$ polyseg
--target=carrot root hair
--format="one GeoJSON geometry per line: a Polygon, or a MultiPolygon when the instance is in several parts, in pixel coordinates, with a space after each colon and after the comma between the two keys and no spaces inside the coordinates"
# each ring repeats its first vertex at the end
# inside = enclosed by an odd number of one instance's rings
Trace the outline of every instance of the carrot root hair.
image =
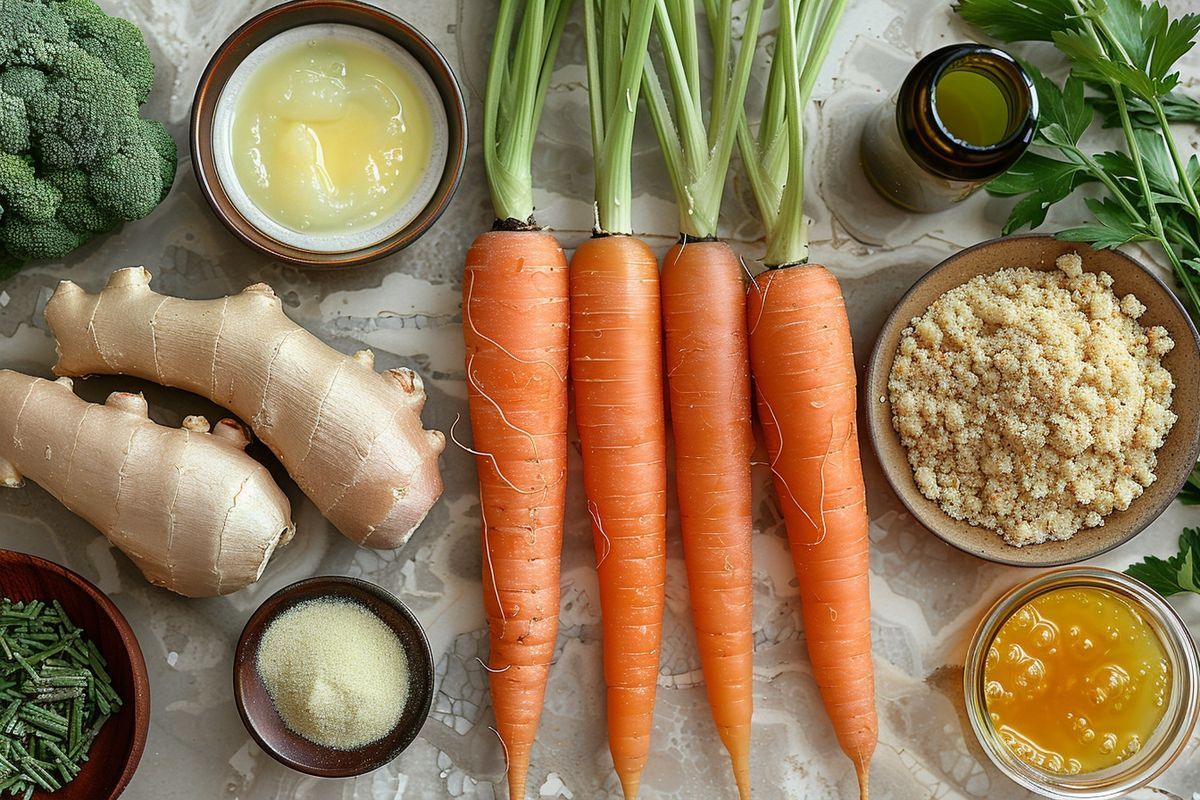
{"type": "Polygon", "coordinates": [[[480,658],[476,657],[475,659],[483,669],[492,674],[501,674],[506,672],[513,666],[510,664],[502,668],[495,668],[491,667],[480,658]]]}
{"type": "Polygon", "coordinates": [[[595,525],[595,528],[599,535],[603,539],[605,547],[602,554],[597,553],[597,560],[596,567],[599,568],[608,557],[612,549],[612,543],[604,529],[599,513],[598,505],[594,501],[588,500],[588,511],[595,525]]]}

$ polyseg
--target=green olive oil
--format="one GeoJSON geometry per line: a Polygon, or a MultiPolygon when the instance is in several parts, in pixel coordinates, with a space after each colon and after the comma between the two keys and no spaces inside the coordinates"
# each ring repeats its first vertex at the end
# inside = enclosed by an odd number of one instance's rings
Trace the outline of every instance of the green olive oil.
{"type": "Polygon", "coordinates": [[[869,116],[864,126],[860,145],[863,167],[872,186],[895,205],[911,211],[928,212],[946,208],[963,199],[1014,164],[1030,144],[1037,126],[1038,104],[1032,81],[1013,57],[1004,51],[973,43],[946,46],[923,57],[905,79],[898,93],[869,116]]]}
{"type": "Polygon", "coordinates": [[[935,111],[948,133],[956,139],[976,147],[995,146],[1007,136],[1010,125],[1010,106],[1004,93],[990,76],[970,68],[952,68],[944,72],[937,82],[934,94],[935,111]]]}

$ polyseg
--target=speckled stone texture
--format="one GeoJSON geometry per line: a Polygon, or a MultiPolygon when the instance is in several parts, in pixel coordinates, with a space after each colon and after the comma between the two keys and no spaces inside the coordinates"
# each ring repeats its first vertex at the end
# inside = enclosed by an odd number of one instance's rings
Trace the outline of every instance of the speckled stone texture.
{"type": "MultiPolygon", "coordinates": [[[[150,669],[155,707],[145,758],[125,797],[131,800],[374,800],[502,797],[503,754],[494,733],[481,658],[487,648],[481,598],[478,506],[472,457],[451,445],[443,457],[447,493],[409,544],[395,553],[360,550],[330,529],[258,445],[292,498],[299,528],[295,541],[275,557],[260,584],[225,599],[189,601],[149,587],[126,559],[37,487],[0,493],[0,546],[41,554],[80,571],[112,596],[137,630],[150,669]],[[323,781],[291,773],[253,746],[238,717],[231,695],[231,656],[242,625],[260,601],[288,583],[315,574],[348,574],[377,582],[409,603],[429,630],[440,680],[433,713],[415,744],[392,765],[354,781],[323,781]]],[[[478,142],[480,99],[496,4],[493,0],[384,0],[384,5],[424,30],[456,67],[471,101],[473,143],[463,184],[447,216],[415,246],[378,264],[350,272],[308,273],[272,263],[243,247],[209,214],[184,154],[175,188],[154,215],[59,262],[30,268],[0,286],[0,366],[48,376],[55,349],[40,312],[59,279],[69,278],[94,292],[112,268],[143,263],[154,273],[156,290],[199,298],[221,296],[262,280],[274,286],[292,317],[343,352],[372,347],[380,369],[406,365],[421,371],[429,395],[425,424],[446,431],[466,412],[460,313],[461,263],[470,240],[492,223],[478,142]]],[[[961,695],[961,667],[968,637],[991,600],[1030,572],[985,563],[951,549],[916,525],[892,496],[867,446],[864,457],[872,522],[872,580],[880,742],[872,770],[872,795],[881,800],[1011,800],[1029,797],[991,767],[966,726],[961,695]]],[[[980,195],[941,215],[918,217],[895,211],[871,193],[858,165],[857,136],[864,115],[891,92],[918,57],[940,45],[972,37],[942,0],[852,0],[807,118],[811,139],[808,212],[813,218],[814,256],[842,278],[861,365],[888,310],[918,275],[959,248],[997,234],[1009,202],[980,195]]],[[[811,678],[784,531],[761,468],[755,497],[756,685],[752,775],[757,799],[831,800],[856,796],[850,762],[838,751],[811,678]]],[[[618,796],[604,737],[598,610],[591,541],[576,446],[572,448],[559,649],[531,770],[531,796],[585,800],[618,796]]],[[[644,800],[688,800],[734,796],[726,759],[708,714],[690,623],[682,551],[672,517],[663,654],[653,751],[643,785],[644,800]]],[[[165,119],[185,153],[189,105],[198,78],[211,52],[230,31],[269,3],[204,0],[101,0],[106,9],[131,18],[145,29],[160,73],[147,113],[165,119]]],[[[591,226],[591,181],[581,31],[577,19],[568,28],[535,156],[539,218],[573,248],[591,226]]],[[[649,124],[642,124],[635,145],[638,230],[662,253],[675,238],[675,209],[649,124]]],[[[156,420],[177,425],[185,414],[220,412],[196,397],[131,380],[104,378],[80,383],[79,392],[96,401],[117,388],[146,391],[156,420]]],[[[1175,505],[1144,534],[1096,563],[1121,568],[1147,553],[1168,554],[1182,525],[1200,523],[1200,514],[1175,505]]],[[[747,260],[761,253],[761,232],[736,161],[725,208],[725,232],[747,260]]],[[[1199,737],[1175,766],[1137,799],[1200,800],[1199,737]]],[[[1176,603],[1194,631],[1200,631],[1200,597],[1176,603]]],[[[1047,229],[1080,221],[1081,205],[1057,210],[1047,229]]],[[[1170,0],[1173,11],[1200,10],[1200,0],[1170,0]]],[[[1200,55],[1185,61],[1185,80],[1200,70],[1200,55]]],[[[1045,66],[1054,55],[1043,48],[1033,51],[1045,66]]],[[[1196,133],[1187,130],[1182,143],[1194,150],[1196,133]]]]}

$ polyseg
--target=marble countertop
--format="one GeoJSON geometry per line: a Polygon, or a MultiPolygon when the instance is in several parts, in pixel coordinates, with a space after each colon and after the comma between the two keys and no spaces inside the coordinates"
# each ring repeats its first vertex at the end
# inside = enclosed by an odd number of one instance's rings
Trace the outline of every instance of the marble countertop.
{"type": "MultiPolygon", "coordinates": [[[[447,493],[409,544],[395,552],[362,551],[337,534],[289,484],[299,528],[295,541],[275,557],[260,583],[227,598],[192,602],[150,587],[124,557],[37,487],[0,493],[0,545],[49,557],[82,573],[111,595],[132,623],[144,649],[153,687],[153,717],[144,760],[125,796],[131,800],[372,800],[500,797],[504,759],[494,733],[482,662],[487,643],[481,601],[478,505],[472,457],[451,445],[442,457],[447,493]],[[418,740],[395,763],[357,780],[327,781],[298,775],[277,764],[251,743],[230,696],[233,646],[252,609],[276,589],[313,574],[347,574],[377,582],[409,603],[428,630],[437,663],[438,689],[431,716],[418,740]]],[[[37,265],[0,284],[0,366],[48,376],[55,352],[41,312],[56,283],[65,277],[95,291],[114,267],[141,264],[151,269],[157,290],[197,298],[229,294],[259,280],[273,285],[291,316],[342,352],[372,347],[380,368],[407,365],[421,371],[429,394],[424,423],[446,431],[466,410],[459,301],[465,247],[491,220],[477,137],[481,89],[496,3],[483,0],[382,0],[429,35],[454,65],[469,96],[475,137],[462,186],[445,218],[411,249],[364,269],[331,273],[298,271],[266,260],[242,246],[209,214],[184,154],[173,192],[153,216],[93,243],[61,263],[37,265]]],[[[868,447],[863,451],[871,512],[873,623],[881,740],[872,768],[873,796],[886,800],[1029,798],[991,766],[969,732],[960,695],[965,645],[986,607],[1004,590],[1033,573],[981,561],[947,547],[914,522],[889,490],[868,447]]],[[[980,195],[939,216],[910,216],[892,209],[872,194],[857,164],[856,135],[864,114],[885,98],[916,58],[942,44],[972,38],[942,0],[851,0],[807,120],[811,137],[808,212],[813,218],[814,256],[842,279],[861,365],[889,308],[918,276],[952,252],[997,234],[1009,204],[980,195]]],[[[856,796],[850,762],[838,751],[812,682],[783,527],[762,470],[756,475],[754,784],[757,797],[826,800],[856,796]]],[[[530,785],[544,798],[588,799],[618,796],[604,735],[598,610],[590,533],[582,497],[577,449],[572,450],[559,647],[533,760],[530,785]]],[[[664,641],[652,754],[643,783],[645,800],[729,797],[733,791],[725,757],[708,714],[691,628],[681,548],[672,519],[664,641]]],[[[210,54],[226,35],[269,2],[218,3],[213,0],[101,0],[107,10],[133,19],[145,30],[160,73],[147,113],[165,121],[183,146],[194,85],[210,54]]],[[[591,223],[591,178],[581,35],[576,21],[566,35],[534,163],[540,221],[555,228],[568,248],[585,238],[591,223]]],[[[638,230],[662,253],[674,239],[675,209],[648,124],[635,143],[638,230]]],[[[130,380],[105,378],[80,383],[79,393],[97,401],[116,388],[145,390],[157,420],[175,425],[189,412],[219,416],[220,410],[190,395],[130,380]]],[[[1119,569],[1149,553],[1169,554],[1182,525],[1200,523],[1200,512],[1175,505],[1141,536],[1094,562],[1119,569]]],[[[747,184],[734,176],[725,207],[726,234],[748,259],[762,251],[747,184]]],[[[1199,736],[1176,765],[1135,797],[1200,800],[1199,736]]],[[[1175,604],[1194,632],[1200,632],[1200,598],[1188,597],[1175,604]]],[[[1078,222],[1080,211],[1058,209],[1050,225],[1078,222]]],[[[1172,0],[1172,10],[1200,10],[1200,0],[1172,0]]],[[[1200,55],[1185,63],[1185,75],[1200,75],[1200,55]]],[[[1054,56],[1044,48],[1035,52],[1048,65],[1054,56]]],[[[1183,141],[1194,150],[1194,130],[1183,141]]]]}

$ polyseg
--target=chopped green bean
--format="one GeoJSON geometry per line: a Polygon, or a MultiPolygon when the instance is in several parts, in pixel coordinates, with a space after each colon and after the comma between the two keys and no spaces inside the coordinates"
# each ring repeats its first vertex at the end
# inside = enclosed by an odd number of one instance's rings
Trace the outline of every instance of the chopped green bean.
{"type": "Polygon", "coordinates": [[[53,792],[70,782],[81,770],[95,737],[121,702],[107,670],[107,663],[98,649],[72,621],[59,601],[14,603],[4,598],[0,603],[0,797],[30,798],[37,789],[53,792]]]}

